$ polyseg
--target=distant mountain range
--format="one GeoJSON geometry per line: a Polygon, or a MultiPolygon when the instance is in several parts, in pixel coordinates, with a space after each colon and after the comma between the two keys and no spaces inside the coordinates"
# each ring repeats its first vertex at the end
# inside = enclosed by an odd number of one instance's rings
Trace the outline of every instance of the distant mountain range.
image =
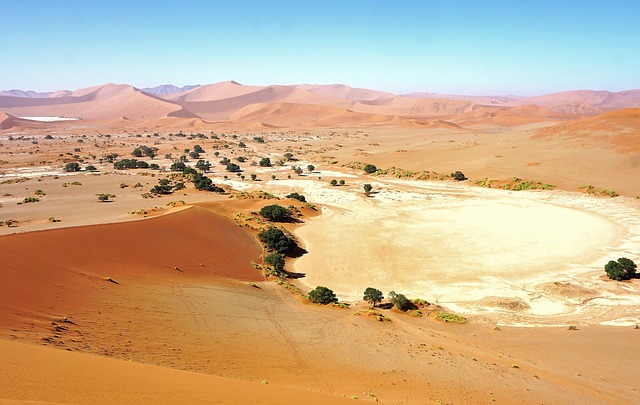
{"type": "Polygon", "coordinates": [[[168,118],[199,120],[206,122],[238,122],[277,126],[303,125],[380,124],[397,124],[439,126],[450,128],[487,124],[508,126],[539,122],[563,122],[625,108],[640,108],[640,90],[616,92],[581,90],[531,97],[505,96],[472,96],[419,93],[400,95],[370,89],[354,88],[342,84],[328,85],[300,85],[246,86],[233,81],[212,84],[183,86],[166,85],[142,89],[123,84],[106,84],[78,90],[43,93],[15,90],[0,93],[0,111],[14,117],[54,116],[73,117],[88,120],[150,120],[168,118]]]}

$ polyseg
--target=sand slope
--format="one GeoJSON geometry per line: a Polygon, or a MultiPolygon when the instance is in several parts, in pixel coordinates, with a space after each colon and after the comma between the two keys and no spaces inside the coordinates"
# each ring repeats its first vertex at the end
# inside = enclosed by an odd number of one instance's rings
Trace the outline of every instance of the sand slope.
{"type": "Polygon", "coordinates": [[[178,370],[84,354],[71,352],[0,340],[0,350],[3,354],[0,364],[0,403],[31,403],[35,401],[46,403],[81,403],[104,404],[122,403],[135,404],[164,403],[252,404],[304,403],[308,404],[353,403],[350,399],[299,390],[281,386],[244,381],[204,374],[178,370]]]}

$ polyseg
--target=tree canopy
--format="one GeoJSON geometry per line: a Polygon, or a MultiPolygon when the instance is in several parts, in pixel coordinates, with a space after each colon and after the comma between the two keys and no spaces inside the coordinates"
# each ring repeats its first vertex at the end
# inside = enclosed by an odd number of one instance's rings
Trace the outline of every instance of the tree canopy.
{"type": "Polygon", "coordinates": [[[375,165],[371,164],[366,164],[363,169],[367,174],[371,174],[376,172],[377,171],[377,167],[375,165]]]}
{"type": "Polygon", "coordinates": [[[606,273],[609,278],[615,280],[619,281],[629,279],[633,277],[636,273],[637,265],[630,259],[622,257],[615,261],[609,261],[604,267],[606,273]]]}
{"type": "Polygon", "coordinates": [[[368,302],[371,303],[374,308],[375,308],[376,303],[381,303],[384,298],[383,294],[380,290],[370,287],[369,287],[365,289],[363,299],[368,302]]]}
{"type": "Polygon", "coordinates": [[[292,249],[296,246],[296,242],[291,238],[285,235],[283,231],[277,228],[273,228],[273,227],[259,233],[258,234],[258,238],[270,249],[280,253],[284,254],[292,249]]]}
{"type": "Polygon", "coordinates": [[[267,219],[272,221],[279,222],[287,221],[291,216],[290,210],[280,205],[276,204],[272,204],[263,207],[260,211],[260,215],[267,219]]]}
{"type": "Polygon", "coordinates": [[[317,303],[324,304],[328,304],[333,303],[338,301],[338,300],[333,291],[327,287],[321,286],[317,286],[315,289],[310,291],[308,296],[311,301],[317,303]]]}

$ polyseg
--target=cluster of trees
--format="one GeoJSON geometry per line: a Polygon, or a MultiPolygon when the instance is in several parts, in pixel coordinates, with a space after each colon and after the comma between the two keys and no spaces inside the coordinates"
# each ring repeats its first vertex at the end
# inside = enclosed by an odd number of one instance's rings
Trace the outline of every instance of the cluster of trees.
{"type": "Polygon", "coordinates": [[[285,254],[290,251],[297,246],[296,242],[291,238],[286,235],[282,230],[277,228],[272,227],[258,233],[258,237],[265,245],[268,249],[276,252],[281,254],[285,254]]]}
{"type": "Polygon", "coordinates": [[[140,161],[136,159],[123,159],[114,163],[114,168],[120,170],[130,169],[141,168],[145,169],[151,167],[148,163],[144,161],[140,161]]]}
{"type": "Polygon", "coordinates": [[[333,186],[337,186],[339,184],[341,186],[345,185],[345,180],[342,180],[342,179],[339,181],[335,179],[332,179],[330,182],[331,185],[333,186]]]}
{"type": "Polygon", "coordinates": [[[132,153],[133,156],[138,157],[144,157],[142,156],[150,157],[152,160],[157,154],[158,148],[145,146],[135,147],[132,153]]]}
{"type": "Polygon", "coordinates": [[[262,207],[260,211],[260,215],[267,219],[271,221],[280,222],[284,222],[290,219],[292,214],[290,210],[280,205],[276,204],[273,204],[262,207]]]}
{"type": "Polygon", "coordinates": [[[606,273],[609,278],[617,281],[626,280],[630,279],[634,277],[637,269],[637,265],[630,259],[622,257],[615,261],[609,261],[604,267],[606,273]]]}
{"type": "Polygon", "coordinates": [[[297,200],[301,202],[306,202],[306,197],[296,192],[294,192],[287,195],[286,194],[286,198],[289,198],[297,200]]]}
{"type": "MultiPolygon", "coordinates": [[[[309,299],[313,302],[321,304],[330,304],[338,301],[334,292],[329,288],[322,286],[317,286],[315,289],[310,291],[308,295],[309,299]]],[[[416,308],[415,304],[408,299],[405,295],[392,291],[389,293],[390,303],[402,312],[416,308]]],[[[372,304],[372,308],[373,308],[384,300],[383,292],[373,287],[367,287],[363,294],[363,300],[372,304]]]]}
{"type": "Polygon", "coordinates": [[[180,181],[175,183],[176,184],[171,184],[169,179],[159,179],[157,184],[149,191],[153,194],[167,195],[175,191],[181,190],[185,188],[184,182],[180,181]]]}
{"type": "Polygon", "coordinates": [[[67,163],[63,169],[64,171],[69,172],[76,172],[81,170],[80,165],[79,163],[75,162],[69,162],[71,163],[67,163]]]}

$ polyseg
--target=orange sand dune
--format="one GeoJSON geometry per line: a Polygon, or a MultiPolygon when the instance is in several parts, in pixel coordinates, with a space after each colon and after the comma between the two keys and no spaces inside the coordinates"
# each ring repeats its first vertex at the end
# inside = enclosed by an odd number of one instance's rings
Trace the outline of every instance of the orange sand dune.
{"type": "Polygon", "coordinates": [[[231,277],[246,280],[261,280],[261,276],[246,259],[258,257],[261,251],[255,241],[234,224],[202,208],[192,208],[181,212],[146,220],[123,223],[52,230],[12,235],[0,237],[0,251],[3,258],[3,281],[0,285],[0,323],[6,325],[33,319],[49,319],[64,313],[67,307],[82,301],[85,296],[101,289],[107,276],[118,282],[130,279],[162,279],[179,275],[181,270],[191,277],[231,277]]]}
{"type": "Polygon", "coordinates": [[[264,89],[264,86],[245,86],[233,81],[227,81],[214,84],[200,86],[194,89],[164,97],[164,98],[180,102],[194,102],[213,101],[226,99],[240,96],[258,91],[264,89]]]}
{"type": "Polygon", "coordinates": [[[394,122],[398,123],[403,121],[396,116],[369,114],[352,112],[344,108],[324,105],[316,105],[289,103],[256,103],[243,108],[229,117],[230,121],[259,121],[267,124],[283,126],[294,122],[298,124],[335,125],[340,125],[344,123],[377,123],[394,122]]]}
{"type": "Polygon", "coordinates": [[[586,90],[579,90],[577,91],[568,91],[527,98],[519,100],[517,104],[533,104],[549,108],[551,110],[573,114],[588,115],[595,115],[602,112],[625,108],[640,107],[640,90],[631,90],[619,92],[598,91],[586,90]]]}
{"type": "Polygon", "coordinates": [[[264,384],[131,362],[86,354],[69,352],[8,341],[0,340],[0,350],[3,354],[0,369],[0,403],[7,401],[11,403],[81,403],[104,404],[122,403],[135,404],[162,403],[259,404],[303,403],[307,404],[354,403],[351,399],[299,390],[272,384],[264,384]]]}
{"type": "Polygon", "coordinates": [[[342,84],[326,85],[321,85],[304,84],[298,85],[291,86],[314,93],[323,95],[333,97],[357,101],[370,101],[383,98],[391,98],[396,96],[394,94],[386,92],[361,88],[353,88],[342,84]]]}
{"type": "Polygon", "coordinates": [[[541,129],[531,138],[536,139],[579,139],[583,141],[600,142],[604,142],[608,148],[612,148],[618,151],[626,153],[635,152],[640,152],[640,108],[632,108],[605,113],[592,118],[584,119],[579,121],[567,123],[541,129]]]}
{"type": "Polygon", "coordinates": [[[397,96],[397,97],[374,100],[375,101],[362,101],[357,103],[351,108],[353,111],[373,114],[396,115],[409,118],[432,117],[449,116],[463,113],[472,109],[473,103],[463,100],[417,99],[397,96]]]}
{"type": "Polygon", "coordinates": [[[11,115],[20,116],[59,116],[101,120],[126,117],[127,118],[161,118],[172,112],[180,110],[179,106],[165,100],[147,95],[129,85],[106,84],[99,86],[77,90],[65,97],[32,99],[13,97],[0,97],[0,108],[11,115]]]}
{"type": "Polygon", "coordinates": [[[472,110],[460,115],[448,118],[455,123],[466,125],[478,125],[495,124],[507,127],[523,125],[538,122],[560,122],[579,119],[580,117],[575,115],[553,111],[545,108],[534,105],[526,105],[519,107],[508,107],[486,106],[475,105],[472,110]]]}

